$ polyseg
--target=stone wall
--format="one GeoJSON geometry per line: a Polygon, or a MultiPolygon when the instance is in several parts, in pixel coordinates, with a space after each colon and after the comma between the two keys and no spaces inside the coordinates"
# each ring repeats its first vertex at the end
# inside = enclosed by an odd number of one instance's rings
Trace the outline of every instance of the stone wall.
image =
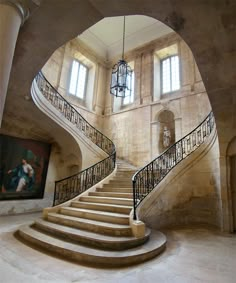
{"type": "Polygon", "coordinates": [[[125,57],[128,62],[134,60],[135,84],[135,94],[134,103],[118,109],[114,106],[117,98],[111,98],[107,91],[105,111],[104,131],[106,135],[110,136],[114,142],[117,148],[118,156],[138,166],[142,166],[160,154],[163,149],[160,145],[162,142],[163,128],[158,120],[159,115],[165,110],[173,112],[174,118],[174,136],[176,141],[194,129],[208,114],[211,110],[210,103],[193,56],[190,50],[184,41],[175,33],[171,33],[148,44],[129,52],[125,57]],[[173,49],[174,45],[180,57],[180,68],[181,86],[179,90],[168,94],[161,94],[159,89],[156,85],[156,79],[160,78],[160,73],[156,73],[153,66],[155,63],[155,54],[162,57],[164,52],[171,52],[173,49]]]}
{"type": "Polygon", "coordinates": [[[58,91],[68,101],[79,111],[83,117],[95,127],[101,131],[103,127],[103,122],[102,115],[104,111],[104,97],[106,85],[107,71],[104,60],[95,55],[93,51],[85,46],[78,38],[70,41],[55,51],[43,68],[42,71],[47,79],[58,91]],[[85,99],[83,102],[75,96],[70,94],[68,90],[69,86],[72,62],[76,59],[84,63],[88,68],[88,81],[86,91],[85,99]]]}
{"type": "Polygon", "coordinates": [[[193,153],[184,160],[169,173],[153,191],[141,204],[139,208],[139,217],[149,226],[156,229],[167,227],[182,225],[201,224],[205,224],[217,227],[221,227],[222,216],[221,211],[219,169],[219,148],[217,134],[213,132],[204,145],[203,144],[193,153]]]}
{"type": "Polygon", "coordinates": [[[43,139],[36,138],[30,131],[30,127],[26,129],[21,128],[21,125],[18,120],[17,128],[8,128],[7,130],[3,128],[1,130],[2,134],[10,135],[16,137],[28,139],[40,140],[51,144],[51,150],[45,186],[44,191],[44,195],[42,199],[20,200],[1,201],[0,211],[0,215],[14,214],[32,212],[40,211],[44,208],[52,205],[54,193],[55,181],[66,177],[74,173],[74,167],[76,166],[78,172],[82,165],[81,162],[81,153],[77,143],[69,134],[60,127],[54,124],[54,130],[51,131],[51,133],[54,137],[54,139],[49,140],[47,136],[43,139]]]}
{"type": "MultiPolygon", "coordinates": [[[[164,110],[172,113],[174,118],[174,136],[176,141],[194,129],[207,115],[211,109],[210,103],[193,56],[188,47],[180,37],[172,33],[126,54],[127,61],[134,61],[135,83],[135,100],[133,104],[123,107],[114,107],[115,99],[109,95],[109,82],[110,74],[109,69],[116,60],[107,65],[90,50],[85,48],[81,42],[76,39],[63,46],[54,53],[43,69],[44,74],[53,85],[89,122],[110,137],[116,145],[118,157],[122,158],[138,166],[142,166],[161,153],[162,149],[158,146],[162,141],[162,128],[159,117],[164,110]],[[173,45],[177,48],[181,63],[181,89],[169,94],[162,95],[155,80],[160,74],[155,74],[155,56],[161,54],[163,49],[173,45]],[[96,71],[93,88],[94,90],[90,105],[86,104],[81,105],[79,101],[68,93],[68,85],[71,62],[76,56],[87,57],[93,67],[96,71]]],[[[220,218],[218,214],[219,208],[219,187],[218,180],[219,172],[215,162],[219,155],[217,151],[218,147],[217,141],[213,149],[191,170],[180,176],[177,182],[173,181],[163,192],[147,209],[151,214],[144,214],[144,220],[153,227],[158,227],[179,224],[188,224],[194,222],[203,222],[220,227],[220,218]],[[157,225],[155,216],[159,219],[157,225]],[[186,213],[190,217],[183,217],[186,213]],[[204,210],[205,206],[210,209],[204,210]],[[198,182],[204,180],[203,184],[198,182]]]]}
{"type": "MultiPolygon", "coordinates": [[[[24,100],[25,95],[29,95],[30,86],[34,77],[55,50],[105,17],[128,15],[145,15],[150,16],[164,23],[177,32],[189,45],[193,53],[203,80],[216,118],[220,152],[220,168],[222,212],[223,218],[222,229],[230,232],[230,199],[229,194],[231,189],[227,181],[226,151],[231,140],[236,136],[235,111],[236,101],[235,97],[236,87],[235,71],[236,59],[236,40],[235,33],[236,29],[235,16],[236,3],[232,0],[218,0],[213,5],[213,1],[180,1],[176,6],[174,1],[150,0],[131,0],[123,1],[121,5],[117,5],[117,0],[87,1],[71,1],[69,5],[67,0],[61,0],[59,5],[55,5],[54,1],[49,1],[36,10],[21,30],[18,37],[14,56],[4,112],[4,123],[10,125],[14,123],[16,109],[21,121],[28,121],[32,119],[35,125],[40,126],[41,131],[47,132],[50,118],[40,123],[40,116],[33,105],[24,100]],[[57,20],[62,16],[64,20],[57,20]]],[[[104,113],[109,112],[109,103],[106,102],[107,108],[104,113]]]]}
{"type": "Polygon", "coordinates": [[[160,145],[162,142],[163,129],[158,121],[158,116],[165,110],[171,111],[174,116],[174,136],[176,141],[196,127],[210,112],[211,108],[206,91],[192,53],[185,42],[175,33],[170,33],[145,45],[128,52],[125,60],[134,62],[135,82],[135,88],[134,103],[123,107],[119,99],[111,97],[109,89],[110,81],[110,70],[113,65],[119,58],[113,58],[112,61],[108,62],[98,56],[94,51],[87,47],[77,38],[69,42],[55,51],[52,56],[45,65],[43,69],[44,74],[52,84],[90,123],[112,139],[117,148],[118,156],[138,166],[142,166],[161,153],[163,149],[160,145]],[[160,73],[155,68],[155,58],[161,58],[170,52],[177,52],[180,58],[180,66],[181,88],[177,91],[162,95],[156,81],[160,82],[160,73]],[[93,90],[93,94],[89,104],[86,97],[84,104],[68,92],[71,68],[73,59],[77,59],[85,63],[90,67],[89,72],[95,70],[94,80],[90,80],[93,90]]]}

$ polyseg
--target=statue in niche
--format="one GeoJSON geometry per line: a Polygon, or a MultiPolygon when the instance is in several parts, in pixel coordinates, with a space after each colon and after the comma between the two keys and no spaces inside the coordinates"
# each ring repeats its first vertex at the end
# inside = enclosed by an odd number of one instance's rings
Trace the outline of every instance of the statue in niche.
{"type": "Polygon", "coordinates": [[[163,138],[163,144],[164,148],[165,148],[169,147],[171,139],[171,134],[169,129],[165,126],[164,125],[163,138]]]}

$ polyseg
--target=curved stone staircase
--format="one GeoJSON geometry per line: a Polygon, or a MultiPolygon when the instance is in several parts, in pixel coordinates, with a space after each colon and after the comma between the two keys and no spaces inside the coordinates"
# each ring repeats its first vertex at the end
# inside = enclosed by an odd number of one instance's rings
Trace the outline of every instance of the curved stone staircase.
{"type": "Polygon", "coordinates": [[[115,163],[116,154],[113,142],[99,132],[91,125],[61,96],[57,92],[43,76],[39,74],[36,81],[39,87],[37,93],[41,90],[47,99],[59,112],[61,119],[67,120],[83,133],[84,137],[100,147],[109,157],[86,169],[74,175],[56,182],[54,200],[55,207],[45,209],[42,218],[35,221],[32,225],[21,227],[16,233],[19,239],[35,247],[70,260],[97,266],[113,267],[134,264],[153,258],[164,250],[166,245],[166,238],[162,233],[146,228],[143,222],[137,220],[136,209],[146,196],[150,194],[172,169],[185,159],[201,145],[212,132],[214,128],[214,119],[212,111],[205,120],[187,135],[167,149],[164,153],[139,170],[124,161],[116,161],[116,171],[112,173],[115,163]]]}
{"type": "Polygon", "coordinates": [[[69,206],[60,206],[57,212],[48,212],[45,219],[38,219],[30,226],[23,226],[17,231],[17,235],[22,241],[46,251],[71,260],[96,266],[104,266],[108,267],[123,266],[134,264],[150,259],[161,253],[165,248],[166,242],[166,238],[162,233],[146,228],[144,235],[137,237],[133,236],[132,227],[130,224],[130,213],[133,207],[133,199],[131,178],[135,171],[134,167],[124,162],[119,161],[117,164],[117,171],[109,183],[102,186],[98,186],[94,192],[89,192],[87,196],[83,196],[71,201],[69,206]]]}

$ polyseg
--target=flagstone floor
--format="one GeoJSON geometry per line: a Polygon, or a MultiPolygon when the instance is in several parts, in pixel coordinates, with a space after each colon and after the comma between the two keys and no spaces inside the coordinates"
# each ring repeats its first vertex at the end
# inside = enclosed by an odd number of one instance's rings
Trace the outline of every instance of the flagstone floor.
{"type": "Polygon", "coordinates": [[[148,262],[135,266],[125,268],[113,269],[97,269],[76,264],[58,259],[42,253],[27,246],[20,242],[13,236],[13,232],[22,224],[28,224],[41,215],[38,213],[14,216],[0,216],[0,283],[31,283],[60,282],[67,283],[71,282],[94,283],[134,283],[198,283],[236,283],[236,234],[224,234],[214,230],[205,227],[177,228],[171,230],[165,231],[168,241],[167,249],[162,255],[148,262]]]}

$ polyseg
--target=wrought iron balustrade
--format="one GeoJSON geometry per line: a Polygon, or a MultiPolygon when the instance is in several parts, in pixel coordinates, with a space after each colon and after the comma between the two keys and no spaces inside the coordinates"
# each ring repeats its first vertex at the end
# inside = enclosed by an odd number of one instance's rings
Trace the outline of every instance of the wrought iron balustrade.
{"type": "Polygon", "coordinates": [[[103,179],[107,176],[113,171],[115,167],[116,157],[116,153],[115,146],[111,140],[94,127],[87,121],[83,117],[63,96],[59,94],[57,90],[52,86],[41,72],[34,78],[38,87],[41,92],[51,105],[55,107],[65,118],[75,125],[77,129],[91,141],[109,155],[108,157],[92,166],[76,174],[55,182],[55,186],[54,199],[53,205],[57,205],[73,198],[91,187],[103,179]]]}
{"type": "Polygon", "coordinates": [[[138,206],[141,202],[160,182],[175,166],[188,156],[200,146],[211,133],[214,127],[215,123],[214,119],[213,112],[210,112],[203,122],[187,135],[168,148],[168,149],[159,156],[152,161],[137,172],[136,172],[132,178],[133,186],[133,199],[134,213],[133,217],[135,221],[137,219],[136,210],[138,206]]]}
{"type": "Polygon", "coordinates": [[[55,182],[55,187],[54,200],[53,205],[57,205],[73,198],[90,188],[110,174],[115,168],[116,153],[115,152],[105,159],[86,169],[76,174],[61,180],[55,182]]]}

